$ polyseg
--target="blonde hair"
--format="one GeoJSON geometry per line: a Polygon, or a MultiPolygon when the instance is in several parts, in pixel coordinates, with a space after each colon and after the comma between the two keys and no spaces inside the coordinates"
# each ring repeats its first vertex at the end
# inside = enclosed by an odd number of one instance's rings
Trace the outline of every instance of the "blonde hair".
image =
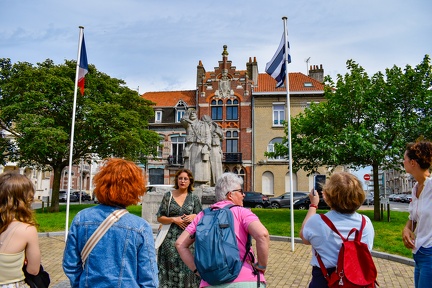
{"type": "Polygon", "coordinates": [[[332,209],[341,213],[349,214],[354,212],[362,205],[364,201],[366,196],[361,183],[357,177],[350,173],[344,172],[340,172],[332,175],[322,189],[325,193],[325,201],[332,209]]]}

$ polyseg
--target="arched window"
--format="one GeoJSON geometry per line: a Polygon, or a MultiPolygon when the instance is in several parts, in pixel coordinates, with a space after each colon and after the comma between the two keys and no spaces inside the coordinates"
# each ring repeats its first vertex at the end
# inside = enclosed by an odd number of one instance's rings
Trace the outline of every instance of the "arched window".
{"type": "Polygon", "coordinates": [[[211,116],[212,120],[222,120],[222,110],[223,104],[222,100],[217,100],[219,101],[213,100],[211,102],[211,116]]]}
{"type": "Polygon", "coordinates": [[[228,100],[226,103],[226,119],[229,120],[238,120],[238,100],[236,99],[234,100],[228,100]]]}
{"type": "MultiPolygon", "coordinates": [[[[290,192],[290,180],[289,171],[285,176],[285,192],[290,192]]],[[[297,176],[297,174],[293,173],[293,189],[294,191],[298,191],[297,176]]]]}
{"type": "MultiPolygon", "coordinates": [[[[282,137],[276,137],[278,138],[273,138],[269,143],[267,148],[267,152],[275,152],[275,144],[278,143],[282,143],[283,139],[282,137]]],[[[282,156],[278,156],[274,158],[268,158],[268,160],[284,160],[284,157],[282,156]]]]}
{"type": "Polygon", "coordinates": [[[267,171],[263,173],[262,178],[262,193],[266,195],[274,195],[274,177],[273,173],[267,171]]]}

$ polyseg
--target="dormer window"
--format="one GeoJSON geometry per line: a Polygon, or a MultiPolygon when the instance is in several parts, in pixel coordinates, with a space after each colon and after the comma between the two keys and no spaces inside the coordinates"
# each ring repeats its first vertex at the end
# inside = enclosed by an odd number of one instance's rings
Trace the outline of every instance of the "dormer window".
{"type": "Polygon", "coordinates": [[[162,123],[162,111],[155,111],[155,123],[162,123]]]}
{"type": "Polygon", "coordinates": [[[177,110],[176,113],[176,123],[180,123],[180,121],[185,113],[185,110],[183,109],[179,110],[177,110]]]}

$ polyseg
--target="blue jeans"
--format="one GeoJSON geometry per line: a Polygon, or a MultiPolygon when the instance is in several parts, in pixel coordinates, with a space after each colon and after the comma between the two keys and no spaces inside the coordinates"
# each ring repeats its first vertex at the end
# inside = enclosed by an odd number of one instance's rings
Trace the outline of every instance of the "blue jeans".
{"type": "Polygon", "coordinates": [[[430,287],[432,280],[432,247],[428,248],[421,247],[413,257],[415,262],[414,277],[415,288],[419,288],[430,287]]]}

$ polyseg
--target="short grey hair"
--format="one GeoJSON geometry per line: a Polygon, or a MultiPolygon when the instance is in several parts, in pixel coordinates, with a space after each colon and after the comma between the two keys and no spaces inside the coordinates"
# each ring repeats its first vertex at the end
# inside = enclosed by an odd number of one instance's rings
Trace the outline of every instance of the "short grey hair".
{"type": "Polygon", "coordinates": [[[216,201],[221,201],[225,199],[227,193],[238,188],[239,184],[241,187],[243,184],[243,179],[239,176],[238,175],[231,172],[226,172],[221,175],[217,180],[215,187],[215,191],[216,201]]]}

